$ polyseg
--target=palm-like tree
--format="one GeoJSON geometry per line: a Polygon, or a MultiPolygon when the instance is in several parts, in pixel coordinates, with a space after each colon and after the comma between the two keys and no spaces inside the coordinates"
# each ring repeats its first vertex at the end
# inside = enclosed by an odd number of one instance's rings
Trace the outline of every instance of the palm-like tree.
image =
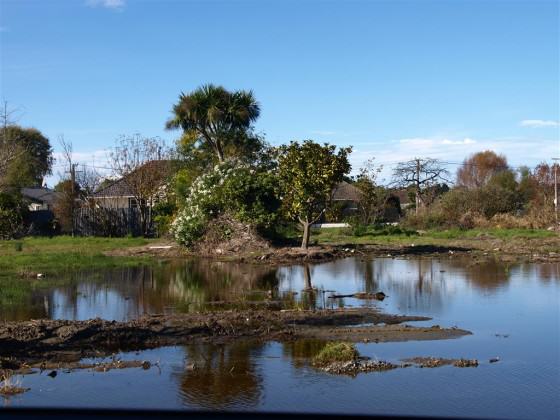
{"type": "Polygon", "coordinates": [[[224,160],[224,148],[228,142],[233,140],[236,135],[249,129],[260,113],[260,107],[251,91],[238,91],[230,92],[221,86],[216,86],[212,84],[206,84],[188,94],[181,93],[178,103],[173,106],[173,117],[167,121],[166,128],[171,129],[181,128],[186,132],[193,133],[201,140],[207,143],[216,154],[220,162],[224,160]]]}

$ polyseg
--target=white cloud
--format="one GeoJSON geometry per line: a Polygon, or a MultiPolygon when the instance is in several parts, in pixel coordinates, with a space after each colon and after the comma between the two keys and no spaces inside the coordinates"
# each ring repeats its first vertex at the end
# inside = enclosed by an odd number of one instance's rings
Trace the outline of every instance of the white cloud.
{"type": "Polygon", "coordinates": [[[528,119],[530,120],[524,120],[519,123],[523,127],[539,128],[546,127],[556,127],[560,126],[560,122],[558,121],[550,120],[528,119]]]}
{"type": "Polygon", "coordinates": [[[474,144],[477,142],[476,141],[470,138],[465,138],[462,140],[453,140],[445,139],[441,141],[441,144],[448,145],[469,145],[474,144]]]}
{"type": "Polygon", "coordinates": [[[532,167],[543,161],[547,161],[550,157],[558,155],[558,139],[499,138],[493,139],[474,139],[466,137],[457,139],[441,137],[428,138],[420,137],[415,137],[389,141],[383,141],[373,140],[356,146],[349,158],[352,165],[352,174],[356,174],[365,161],[374,157],[374,164],[384,165],[380,178],[382,183],[389,183],[392,178],[392,171],[398,163],[417,158],[423,158],[427,157],[439,159],[447,163],[447,168],[453,175],[456,171],[458,166],[465,158],[474,153],[485,150],[492,150],[507,157],[509,164],[514,167],[525,165],[532,167]]]}
{"type": "Polygon", "coordinates": [[[87,0],[86,3],[89,7],[102,7],[115,10],[121,10],[125,7],[126,1],[127,0],[87,0]]]}

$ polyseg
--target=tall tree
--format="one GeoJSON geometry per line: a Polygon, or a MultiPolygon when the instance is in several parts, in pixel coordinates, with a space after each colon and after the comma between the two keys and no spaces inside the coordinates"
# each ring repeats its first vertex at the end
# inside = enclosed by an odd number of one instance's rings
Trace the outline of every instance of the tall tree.
{"type": "Polygon", "coordinates": [[[173,117],[167,121],[166,128],[171,129],[182,128],[190,143],[213,151],[221,163],[226,157],[228,147],[243,139],[250,140],[252,139],[243,137],[260,114],[260,107],[252,92],[243,90],[231,92],[222,87],[207,83],[189,94],[181,93],[178,103],[173,106],[173,117]]]}
{"type": "Polygon", "coordinates": [[[412,187],[414,190],[416,209],[416,214],[418,214],[420,207],[424,207],[428,205],[430,196],[432,195],[434,187],[441,181],[447,181],[448,172],[439,160],[431,158],[416,158],[412,160],[398,163],[393,172],[393,176],[396,184],[401,187],[412,187]]]}
{"type": "Polygon", "coordinates": [[[150,215],[152,207],[164,192],[166,182],[170,177],[172,163],[169,159],[170,153],[164,142],[158,138],[143,137],[139,133],[131,136],[122,136],[117,140],[117,144],[110,153],[110,164],[114,173],[128,188],[136,203],[144,236],[149,234],[152,221],[150,215]]]}
{"type": "Polygon", "coordinates": [[[9,109],[7,102],[4,102],[0,114],[1,133],[0,134],[0,192],[7,188],[9,183],[8,176],[11,166],[19,156],[23,154],[25,151],[15,140],[11,138],[8,128],[12,126],[13,122],[12,118],[14,111],[9,109]]]}
{"type": "Polygon", "coordinates": [[[469,188],[480,188],[486,185],[494,175],[509,169],[508,166],[506,157],[503,155],[499,155],[489,149],[472,155],[465,159],[462,165],[457,172],[457,185],[469,188]]]}
{"type": "Polygon", "coordinates": [[[336,146],[327,144],[322,145],[310,140],[306,140],[301,143],[293,142],[286,146],[281,146],[278,161],[278,172],[282,194],[282,203],[284,210],[289,217],[299,221],[303,229],[302,249],[307,249],[309,244],[310,226],[318,220],[327,208],[330,202],[333,188],[337,183],[342,181],[345,174],[349,173],[351,167],[348,161],[348,155],[351,151],[351,147],[341,148],[336,153],[336,146]]]}

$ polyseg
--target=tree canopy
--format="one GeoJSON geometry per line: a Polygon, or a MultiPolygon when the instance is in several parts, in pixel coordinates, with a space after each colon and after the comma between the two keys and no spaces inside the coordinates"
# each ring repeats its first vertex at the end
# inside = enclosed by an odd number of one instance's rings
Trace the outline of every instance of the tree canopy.
{"type": "Polygon", "coordinates": [[[48,139],[39,130],[32,128],[25,128],[15,125],[9,125],[2,128],[0,132],[0,145],[7,150],[11,150],[11,155],[8,163],[5,168],[1,171],[2,178],[1,183],[5,186],[17,189],[26,186],[41,186],[45,176],[52,173],[52,166],[54,159],[52,155],[52,148],[48,139]]]}
{"type": "Polygon", "coordinates": [[[301,143],[293,142],[280,148],[280,154],[278,160],[278,173],[282,194],[282,201],[283,209],[288,217],[297,220],[302,224],[303,230],[302,248],[307,248],[309,243],[310,225],[318,220],[329,205],[333,188],[337,183],[342,181],[345,174],[349,173],[351,167],[347,157],[351,151],[351,147],[341,148],[336,153],[336,146],[327,144],[322,145],[310,140],[306,140],[301,143]]]}
{"type": "Polygon", "coordinates": [[[465,159],[462,165],[457,172],[457,185],[469,188],[479,188],[484,186],[491,180],[493,176],[508,169],[507,158],[503,155],[499,155],[489,149],[472,155],[465,159]]]}
{"type": "Polygon", "coordinates": [[[223,87],[207,83],[189,94],[181,93],[179,100],[173,107],[173,115],[166,125],[167,129],[175,129],[180,128],[184,131],[186,144],[192,147],[199,148],[203,151],[211,150],[219,161],[223,162],[226,157],[232,157],[232,151],[238,150],[241,145],[243,149],[250,149],[257,139],[247,135],[251,125],[260,116],[260,107],[252,92],[242,90],[230,92],[223,87]]]}

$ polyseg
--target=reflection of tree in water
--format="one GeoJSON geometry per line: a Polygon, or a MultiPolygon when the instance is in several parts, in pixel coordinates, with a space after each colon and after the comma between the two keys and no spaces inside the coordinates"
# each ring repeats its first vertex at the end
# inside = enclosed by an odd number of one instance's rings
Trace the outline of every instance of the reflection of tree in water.
{"type": "Polygon", "coordinates": [[[400,310],[406,311],[441,312],[447,291],[445,282],[442,277],[433,260],[404,260],[383,258],[359,262],[359,272],[363,279],[365,291],[370,292],[384,291],[400,310]]]}
{"type": "Polygon", "coordinates": [[[312,281],[312,276],[311,269],[309,264],[305,264],[303,268],[304,288],[302,291],[301,300],[302,305],[306,309],[313,309],[317,308],[317,295],[318,291],[313,288],[312,281]]]}
{"type": "Polygon", "coordinates": [[[508,283],[510,279],[510,271],[515,265],[506,264],[493,259],[488,259],[479,261],[463,258],[443,260],[441,264],[448,272],[457,275],[464,275],[465,280],[476,288],[489,291],[499,288],[508,283]]]}
{"type": "Polygon", "coordinates": [[[356,259],[355,268],[355,277],[363,279],[363,290],[359,291],[364,291],[368,293],[374,293],[380,291],[378,283],[376,279],[375,271],[373,267],[374,265],[372,261],[368,260],[356,259]]]}
{"type": "Polygon", "coordinates": [[[538,280],[544,284],[560,281],[560,263],[540,263],[538,264],[524,264],[520,265],[520,271],[524,278],[532,278],[536,277],[538,280]]]}
{"type": "MultiPolygon", "coordinates": [[[[246,294],[253,290],[269,290],[277,287],[276,270],[266,267],[235,263],[215,262],[204,260],[191,260],[178,265],[171,265],[158,273],[158,283],[174,301],[188,303],[188,310],[200,310],[209,302],[220,302],[238,300],[243,301],[246,294]]],[[[265,298],[262,293],[259,298],[265,298]]]]}
{"type": "Polygon", "coordinates": [[[560,263],[547,263],[545,264],[540,264],[536,265],[537,271],[537,277],[544,283],[555,281],[556,282],[560,281],[560,263]]]}
{"type": "Polygon", "coordinates": [[[68,283],[64,286],[56,287],[51,290],[49,310],[51,317],[73,319],[100,316],[111,319],[122,319],[136,317],[146,312],[152,312],[161,310],[161,304],[154,304],[145,301],[145,290],[153,286],[153,273],[149,267],[131,267],[100,271],[80,271],[72,274],[70,278],[64,280],[68,283]]]}
{"type": "Polygon", "coordinates": [[[49,302],[48,295],[44,289],[33,290],[29,285],[23,284],[20,278],[13,279],[10,278],[6,279],[0,279],[0,320],[19,321],[44,318],[48,316],[49,302]]]}
{"type": "Polygon", "coordinates": [[[301,339],[282,343],[282,351],[284,356],[290,359],[296,368],[301,368],[308,364],[309,360],[317,354],[326,345],[326,341],[310,339],[301,339]]]}
{"type": "Polygon", "coordinates": [[[262,351],[263,344],[257,344],[253,342],[240,342],[227,345],[220,345],[200,343],[186,346],[188,356],[186,364],[195,363],[195,369],[187,369],[180,373],[180,392],[186,403],[207,409],[224,409],[239,406],[247,407],[256,405],[260,399],[262,379],[257,371],[253,358],[262,351]]]}

